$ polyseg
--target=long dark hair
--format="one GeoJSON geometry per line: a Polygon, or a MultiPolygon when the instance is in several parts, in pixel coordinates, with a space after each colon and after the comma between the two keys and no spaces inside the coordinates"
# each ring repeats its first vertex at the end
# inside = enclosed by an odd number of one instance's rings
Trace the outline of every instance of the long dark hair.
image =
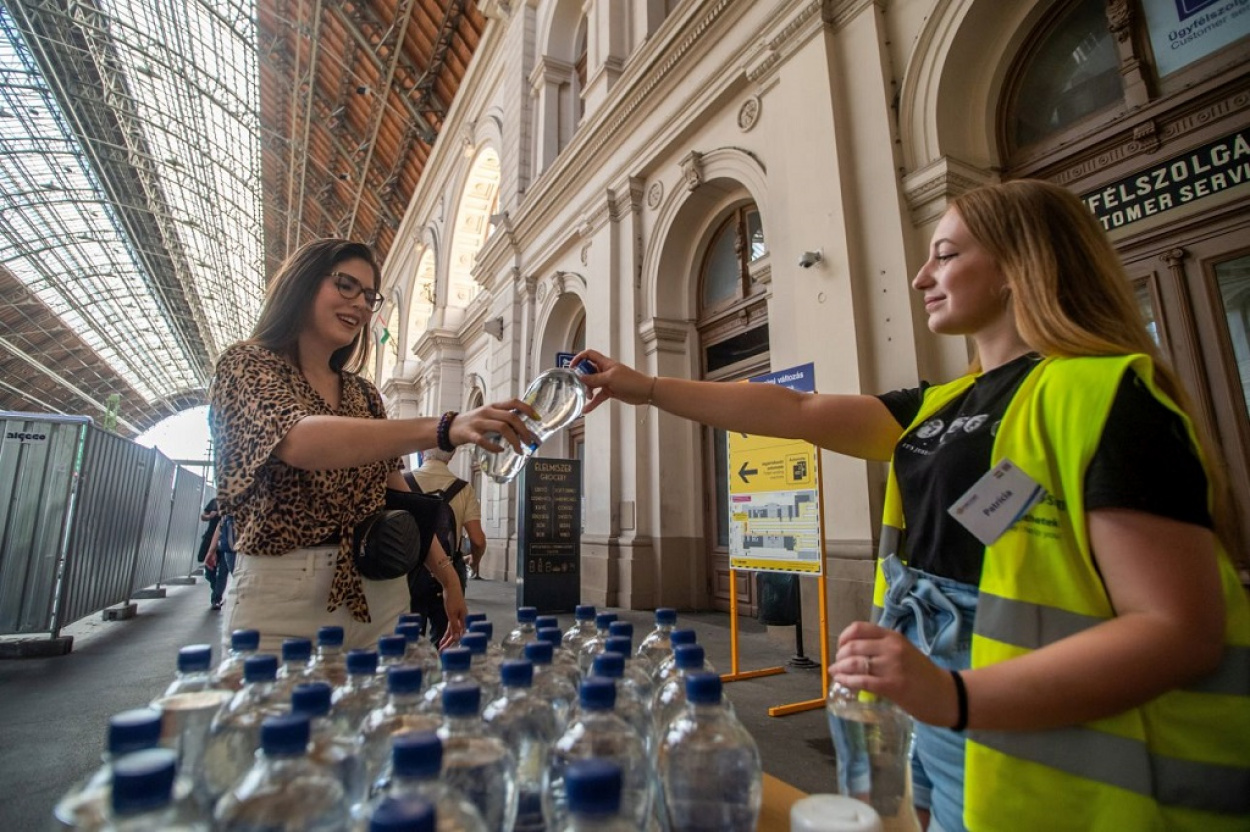
{"type": "MultiPolygon", "coordinates": [[[[327,238],[306,243],[283,263],[270,283],[257,323],[249,340],[285,356],[298,366],[299,362],[298,338],[307,324],[311,308],[324,278],[341,262],[357,259],[367,262],[373,272],[375,288],[380,288],[381,274],[371,249],[365,244],[343,239],[327,238]]],[[[368,363],[369,341],[366,325],[351,343],[333,352],[330,361],[331,368],[337,372],[344,370],[357,373],[368,363]]]]}

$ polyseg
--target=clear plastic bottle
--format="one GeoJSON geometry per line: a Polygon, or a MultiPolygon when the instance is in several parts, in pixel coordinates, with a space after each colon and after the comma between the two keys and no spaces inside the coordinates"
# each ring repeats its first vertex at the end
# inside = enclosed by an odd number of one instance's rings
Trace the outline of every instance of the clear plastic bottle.
{"type": "Polygon", "coordinates": [[[551,745],[562,733],[557,717],[549,702],[536,694],[533,688],[534,666],[529,660],[505,660],[501,668],[502,694],[483,709],[483,719],[489,731],[502,740],[515,757],[518,804],[515,832],[543,832],[547,827],[543,814],[542,798],[543,784],[551,745]]]}
{"type": "Polygon", "coordinates": [[[436,807],[439,832],[485,832],[485,823],[475,806],[466,799],[462,793],[441,778],[443,751],[442,742],[434,731],[422,731],[397,735],[393,740],[391,762],[384,782],[379,784],[379,792],[358,813],[357,831],[365,830],[381,803],[388,799],[417,797],[426,800],[436,807]]]}
{"type": "Polygon", "coordinates": [[[888,700],[865,691],[856,692],[837,684],[830,686],[826,707],[835,752],[838,792],[869,804],[880,815],[885,832],[920,829],[913,807],[910,760],[914,736],[914,727],[911,717],[888,700]]]}
{"type": "Polygon", "coordinates": [[[585,676],[590,670],[594,657],[603,651],[603,644],[610,635],[610,626],[619,619],[616,613],[602,612],[595,616],[595,634],[583,642],[579,649],[577,656],[579,669],[585,676]]]}
{"type": "MultiPolygon", "coordinates": [[[[676,672],[676,662],[675,655],[671,655],[663,660],[653,675],[657,689],[665,681],[676,672]]],[[[684,645],[691,645],[697,643],[695,630],[689,629],[674,629],[670,635],[671,643],[675,653],[677,647],[684,645]]],[[[704,664],[704,669],[710,672],[716,672],[715,668],[705,653],[704,664]]]]}
{"type": "Polygon", "coordinates": [[[292,691],[296,685],[316,680],[316,676],[311,673],[312,665],[312,642],[305,638],[288,638],[283,641],[281,652],[281,662],[274,694],[279,701],[288,702],[292,691]]]}
{"type": "Polygon", "coordinates": [[[176,750],[178,777],[183,783],[194,784],[201,781],[204,754],[209,731],[214,718],[232,696],[232,692],[213,687],[211,672],[211,647],[206,644],[184,646],[178,653],[178,673],[163,695],[150,704],[162,712],[162,745],[176,750]]]}
{"type": "Polygon", "coordinates": [[[493,622],[483,620],[473,622],[466,625],[466,634],[473,633],[479,633],[485,635],[487,642],[487,656],[497,668],[505,658],[503,647],[493,640],[494,633],[493,622]]]}
{"type": "Polygon", "coordinates": [[[466,647],[445,648],[440,655],[442,675],[439,681],[425,690],[422,697],[422,710],[428,713],[442,715],[442,690],[450,684],[478,683],[472,672],[472,652],[466,647]]]}
{"type": "Polygon", "coordinates": [[[397,666],[389,669],[387,677],[388,697],[385,705],[370,712],[362,721],[360,727],[361,750],[365,765],[366,782],[371,789],[388,761],[392,736],[412,731],[437,729],[441,721],[438,715],[427,712],[422,700],[421,668],[413,666],[397,666]]]}
{"type": "Polygon", "coordinates": [[[440,675],[440,665],[438,652],[435,646],[424,634],[424,626],[413,622],[405,622],[398,625],[395,629],[395,633],[405,637],[406,645],[404,663],[421,667],[425,675],[425,685],[428,686],[437,682],[440,675]]]}
{"type": "Polygon", "coordinates": [[[113,765],[110,819],[102,828],[108,832],[207,832],[209,825],[197,815],[190,812],[186,806],[180,807],[174,801],[176,755],[168,749],[154,748],[123,755],[113,765]]]}
{"type": "Polygon", "coordinates": [[[655,626],[638,647],[636,658],[641,661],[649,672],[653,672],[657,669],[664,659],[672,655],[672,646],[670,636],[675,627],[677,619],[677,611],[672,608],[663,607],[656,609],[654,614],[655,626]]]}
{"type": "Polygon", "coordinates": [[[69,790],[54,807],[53,814],[58,829],[73,829],[94,832],[101,829],[107,821],[110,812],[113,763],[123,755],[159,746],[161,732],[161,712],[154,708],[142,708],[120,712],[109,719],[106,749],[101,767],[69,790]]]}
{"type": "Polygon", "coordinates": [[[248,658],[244,664],[244,685],[218,713],[211,725],[205,751],[202,778],[197,787],[206,805],[211,805],[243,777],[250,768],[260,744],[260,731],[264,719],[285,713],[289,707],[275,698],[275,684],[278,667],[277,658],[270,654],[259,654],[248,658]]]}
{"type": "Polygon", "coordinates": [[[568,678],[575,692],[580,683],[582,675],[578,662],[577,655],[563,645],[559,630],[555,628],[542,628],[537,631],[538,640],[550,643],[552,647],[552,664],[568,678]]]}
{"type": "Polygon", "coordinates": [[[552,828],[561,829],[567,825],[569,818],[567,794],[564,778],[568,766],[577,759],[602,758],[617,762],[623,774],[622,795],[622,813],[633,822],[638,829],[646,829],[652,815],[654,780],[653,772],[642,738],[635,729],[614,712],[616,686],[613,680],[593,677],[582,681],[579,691],[579,707],[571,724],[552,746],[544,808],[552,828]]]}
{"type": "Polygon", "coordinates": [[[460,791],[480,812],[490,832],[512,832],[517,813],[516,761],[503,741],[487,732],[480,717],[481,690],[476,684],[453,684],[443,689],[444,722],[437,732],[443,744],[443,779],[460,791]]]}
{"type": "Polygon", "coordinates": [[[624,661],[623,678],[636,690],[639,697],[649,711],[654,692],[654,683],[650,673],[645,667],[640,660],[636,659],[632,649],[632,641],[629,637],[613,635],[605,641],[605,652],[614,652],[622,654],[624,661]]]}
{"type": "Polygon", "coordinates": [[[378,654],[372,650],[350,650],[346,656],[347,682],[333,693],[331,718],[337,731],[344,736],[355,736],[359,734],[361,724],[368,713],[385,705],[387,693],[385,679],[377,674],[378,654]]]}
{"type": "Polygon", "coordinates": [[[537,640],[536,631],[537,607],[523,606],[517,609],[517,626],[503,639],[502,648],[505,659],[518,659],[523,657],[524,644],[537,640]]]}
{"type": "Polygon", "coordinates": [[[606,650],[595,657],[592,667],[591,677],[599,677],[611,679],[617,687],[614,709],[617,714],[634,728],[644,740],[649,755],[652,749],[654,732],[651,715],[651,703],[633,683],[625,678],[625,654],[606,650]]]}
{"type": "Polygon", "coordinates": [[[637,832],[638,828],[632,821],[621,814],[622,769],[616,762],[603,759],[574,760],[565,771],[565,784],[569,806],[569,820],[563,832],[637,832]]]}
{"type": "MultiPolygon", "coordinates": [[[[377,647],[379,656],[378,674],[385,678],[390,667],[406,665],[406,653],[408,641],[406,637],[401,635],[390,635],[379,638],[377,647]]],[[[433,684],[427,680],[426,684],[433,684]]]]}
{"type": "Polygon", "coordinates": [[[231,634],[231,648],[229,654],[220,661],[212,676],[215,688],[237,691],[243,686],[244,680],[243,664],[246,658],[256,654],[259,648],[259,632],[253,629],[236,629],[231,634]]]}
{"type": "Polygon", "coordinates": [[[723,704],[721,679],[716,673],[698,672],[686,677],[686,708],[669,726],[658,745],[657,770],[663,789],[669,827],[676,832],[752,832],[756,829],[762,802],[762,767],[757,745],[749,733],[723,704]]]}
{"type": "Polygon", "coordinates": [[[321,680],[329,683],[333,689],[339,687],[346,683],[347,672],[343,648],[344,638],[344,629],[339,626],[323,626],[318,629],[316,654],[310,666],[307,681],[321,680]]]}
{"type": "Polygon", "coordinates": [[[460,646],[469,650],[471,654],[471,674],[482,689],[483,700],[490,701],[497,697],[500,691],[500,665],[502,660],[489,656],[487,635],[481,632],[468,632],[460,638],[460,646]]]}
{"type": "Polygon", "coordinates": [[[579,652],[581,646],[584,641],[594,636],[596,632],[595,622],[596,618],[596,608],[592,605],[575,605],[575,621],[564,634],[563,639],[564,646],[571,650],[575,655],[579,652]]]}
{"type": "Polygon", "coordinates": [[[379,804],[366,828],[368,832],[433,832],[444,829],[441,814],[429,801],[419,798],[406,797],[402,798],[388,798],[379,804]]]}
{"type": "Polygon", "coordinates": [[[556,720],[558,733],[562,734],[567,727],[574,707],[577,701],[577,687],[564,672],[552,664],[552,644],[544,642],[533,642],[524,647],[525,658],[533,664],[533,694],[548,703],[556,720]]]}
{"type": "Polygon", "coordinates": [[[349,806],[354,807],[364,802],[367,795],[368,781],[365,776],[361,742],[357,735],[345,736],[338,732],[330,717],[333,690],[327,682],[317,681],[296,686],[292,694],[291,705],[292,713],[308,716],[311,725],[310,758],[335,774],[344,788],[349,806]]]}
{"type": "Polygon", "coordinates": [[[691,674],[707,671],[703,646],[695,644],[684,644],[677,647],[674,654],[675,662],[673,666],[674,672],[657,688],[653,697],[651,710],[656,737],[662,737],[672,720],[683,711],[686,704],[686,680],[691,674]]]}
{"type": "Polygon", "coordinates": [[[311,832],[338,832],[349,827],[350,815],[345,789],[333,772],[315,763],[308,755],[312,730],[308,717],[300,713],[266,718],[261,729],[261,752],[248,772],[217,804],[214,811],[216,828],[239,832],[259,832],[277,829],[297,829],[311,832]]]}
{"type": "Polygon", "coordinates": [[[538,413],[537,421],[522,414],[521,419],[535,437],[533,443],[522,446],[522,453],[518,453],[496,433],[487,433],[486,438],[502,446],[500,452],[490,452],[478,445],[473,448],[474,459],[483,472],[502,485],[508,483],[520,472],[529,456],[533,455],[547,438],[576,420],[580,416],[590,394],[579,376],[598,372],[590,361],[583,361],[575,368],[552,368],[539,375],[528,387],[522,399],[538,413]]]}

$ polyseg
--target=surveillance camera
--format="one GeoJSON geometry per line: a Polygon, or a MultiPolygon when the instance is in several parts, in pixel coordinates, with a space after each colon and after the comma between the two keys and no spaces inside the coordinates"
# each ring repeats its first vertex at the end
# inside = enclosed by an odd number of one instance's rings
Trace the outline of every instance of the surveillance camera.
{"type": "Polygon", "coordinates": [[[808,269],[812,267],[823,259],[822,253],[819,249],[815,251],[806,251],[802,253],[799,259],[798,264],[801,268],[808,269]]]}

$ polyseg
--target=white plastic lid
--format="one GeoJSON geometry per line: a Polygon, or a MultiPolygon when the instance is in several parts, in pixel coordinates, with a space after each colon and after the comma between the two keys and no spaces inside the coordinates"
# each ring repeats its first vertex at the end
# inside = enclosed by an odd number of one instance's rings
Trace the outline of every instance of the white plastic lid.
{"type": "Polygon", "coordinates": [[[816,794],[804,798],[794,803],[790,813],[790,832],[882,832],[883,826],[880,816],[872,807],[865,803],[848,796],[832,794],[816,794]]]}

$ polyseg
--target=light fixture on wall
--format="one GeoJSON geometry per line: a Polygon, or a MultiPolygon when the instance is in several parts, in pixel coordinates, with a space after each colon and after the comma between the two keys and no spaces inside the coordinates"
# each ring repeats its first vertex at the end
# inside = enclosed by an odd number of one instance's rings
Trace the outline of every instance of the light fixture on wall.
{"type": "Polygon", "coordinates": [[[802,253],[797,264],[802,268],[809,269],[823,260],[823,254],[822,250],[816,250],[812,251],[806,251],[802,253]]]}
{"type": "Polygon", "coordinates": [[[502,316],[488,320],[482,325],[485,332],[493,337],[497,340],[502,340],[503,335],[504,323],[502,316]]]}

